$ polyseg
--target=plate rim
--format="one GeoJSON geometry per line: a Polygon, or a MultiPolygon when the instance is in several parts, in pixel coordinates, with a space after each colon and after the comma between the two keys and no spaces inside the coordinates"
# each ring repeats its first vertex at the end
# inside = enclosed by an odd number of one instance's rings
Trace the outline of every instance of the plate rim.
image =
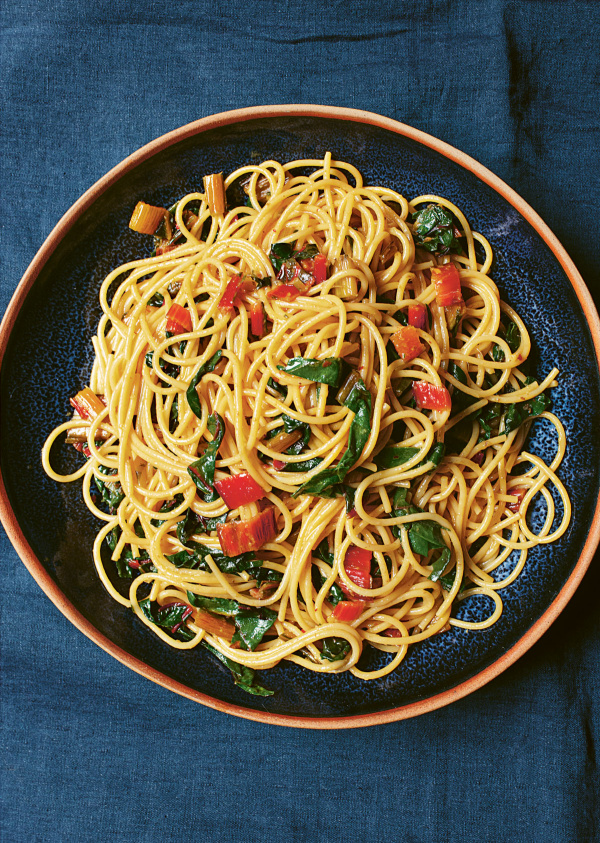
{"type": "MultiPolygon", "coordinates": [[[[91,186],[64,214],[46,238],[29,265],[10,300],[0,325],[0,370],[15,320],[42,268],[79,217],[92,203],[127,172],[159,152],[183,140],[213,129],[251,120],[273,117],[313,117],[342,120],[379,127],[408,138],[439,153],[473,174],[505,199],[525,218],[554,254],[572,286],[584,313],[596,354],[596,363],[600,371],[600,319],[591,295],[579,271],[556,236],[538,214],[517,192],[478,161],[442,140],[394,119],[367,111],[337,106],[302,104],[254,106],[217,113],[186,124],[154,139],[125,158],[91,186]]],[[[394,722],[430,712],[456,701],[481,688],[513,664],[543,635],[569,602],[589,566],[600,540],[600,491],[587,538],[574,568],[561,590],[541,616],[510,649],[477,674],[453,687],[422,700],[379,712],[338,717],[306,717],[265,712],[226,702],[193,689],[150,666],[112,642],[78,611],[50,576],[27,541],[9,501],[0,466],[0,518],[8,537],[30,574],[63,615],[88,638],[127,667],[165,688],[216,710],[247,719],[275,725],[317,729],[355,728],[394,722]]]]}

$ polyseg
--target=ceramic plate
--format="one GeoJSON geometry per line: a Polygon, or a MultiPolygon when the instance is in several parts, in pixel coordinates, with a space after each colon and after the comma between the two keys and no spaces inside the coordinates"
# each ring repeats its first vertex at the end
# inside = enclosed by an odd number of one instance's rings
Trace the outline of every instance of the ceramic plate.
{"type": "MultiPolygon", "coordinates": [[[[324,728],[368,725],[413,716],[446,704],[480,687],[517,659],[559,614],[581,579],[598,542],[599,445],[590,422],[600,414],[598,359],[600,327],[592,301],[575,267],[548,228],[522,199],[481,165],[442,142],[392,120],[364,112],[315,106],[277,106],[241,110],[206,118],[160,138],[132,155],[89,190],[61,220],[29,267],[6,313],[0,338],[2,388],[1,515],[9,535],[25,564],[46,593],[79,629],[128,666],[167,687],[210,706],[245,717],[289,725],[324,728]],[[262,683],[276,692],[271,698],[253,697],[236,688],[228,671],[201,648],[183,654],[165,645],[105,592],[92,565],[92,543],[98,526],[81,499],[79,484],[57,485],[46,477],[37,456],[50,429],[70,416],[68,399],[87,382],[92,360],[90,340],[100,314],[97,294],[101,281],[112,268],[139,255],[140,238],[126,226],[138,199],[165,206],[199,187],[205,173],[233,170],[248,162],[322,157],[326,151],[359,167],[367,184],[387,184],[409,198],[422,193],[439,193],[459,205],[476,230],[488,237],[496,255],[492,274],[504,296],[522,316],[532,336],[536,374],[557,366],[562,374],[553,395],[554,410],[565,424],[569,446],[559,473],[572,497],[574,515],[567,533],[555,544],[534,548],[519,579],[503,591],[504,613],[488,631],[470,631],[454,628],[412,648],[399,670],[379,680],[364,682],[349,674],[319,675],[287,662],[261,675],[262,683]],[[20,436],[8,436],[7,422],[20,436]]],[[[542,456],[552,454],[553,441],[543,422],[533,428],[529,447],[542,456]]],[[[459,609],[464,617],[477,617],[488,610],[484,598],[472,598],[459,609]]],[[[388,656],[368,648],[363,663],[371,668],[388,656]]],[[[57,459],[74,466],[78,455],[66,446],[57,459]]]]}

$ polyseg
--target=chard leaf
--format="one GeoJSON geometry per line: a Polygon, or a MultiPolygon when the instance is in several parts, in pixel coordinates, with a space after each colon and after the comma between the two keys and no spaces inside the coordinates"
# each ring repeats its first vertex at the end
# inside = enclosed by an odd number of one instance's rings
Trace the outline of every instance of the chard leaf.
{"type": "Polygon", "coordinates": [[[191,535],[195,533],[200,526],[200,519],[190,507],[187,511],[183,520],[178,523],[176,532],[178,540],[182,545],[187,546],[191,535]]]}
{"type": "MultiPolygon", "coordinates": [[[[524,422],[538,416],[550,407],[550,396],[545,392],[527,401],[509,405],[504,416],[504,423],[502,432],[507,434],[516,429],[524,422]]],[[[535,379],[528,377],[525,381],[525,386],[535,382],[535,379]]]]}
{"type": "Polygon", "coordinates": [[[266,689],[260,685],[255,680],[255,671],[250,668],[233,661],[218,651],[204,640],[200,643],[225,665],[231,672],[233,676],[235,684],[245,691],[254,695],[263,696],[271,696],[274,692],[266,689]]]}
{"type": "Polygon", "coordinates": [[[190,607],[185,604],[178,604],[170,606],[160,607],[156,603],[152,603],[149,597],[140,601],[139,605],[145,615],[151,623],[166,629],[180,639],[187,641],[193,638],[194,634],[184,626],[185,619],[191,615],[190,607]]]}
{"type": "Polygon", "coordinates": [[[410,528],[409,535],[410,544],[413,552],[426,556],[431,550],[440,548],[447,549],[447,548],[442,538],[441,527],[437,522],[429,520],[421,520],[413,523],[410,528]]]}
{"type": "MultiPolygon", "coordinates": [[[[159,514],[164,514],[170,512],[178,506],[183,502],[183,494],[177,493],[173,499],[169,501],[166,501],[163,503],[158,511],[159,514]]],[[[159,526],[164,523],[164,519],[152,519],[150,523],[154,526],[159,526]]]]}
{"type": "Polygon", "coordinates": [[[414,237],[415,245],[430,252],[441,255],[446,254],[451,250],[462,255],[462,249],[456,233],[461,236],[455,220],[451,212],[438,204],[431,204],[412,216],[414,227],[414,237]]]}
{"type": "Polygon", "coordinates": [[[294,463],[286,463],[285,471],[300,473],[309,471],[315,468],[323,462],[323,459],[319,457],[313,457],[315,458],[294,463]]]}
{"type": "Polygon", "coordinates": [[[394,468],[407,462],[419,452],[419,449],[414,447],[406,447],[399,445],[391,445],[384,448],[375,458],[375,462],[379,470],[394,468]]]}
{"type": "Polygon", "coordinates": [[[95,475],[93,479],[101,498],[101,502],[108,511],[109,514],[114,514],[117,510],[121,502],[125,496],[119,482],[114,483],[102,481],[95,475]]]}
{"type": "Polygon", "coordinates": [[[303,249],[297,252],[293,253],[293,258],[297,261],[308,259],[312,259],[319,254],[319,250],[316,244],[307,244],[303,249]]]}
{"type": "Polygon", "coordinates": [[[200,402],[196,388],[204,375],[214,370],[222,356],[222,350],[219,349],[207,362],[200,367],[193,377],[186,391],[186,398],[189,406],[197,417],[201,419],[202,415],[200,402]]]}
{"type": "Polygon", "coordinates": [[[187,591],[187,597],[191,604],[197,608],[201,608],[212,613],[228,617],[234,617],[240,607],[239,601],[231,599],[206,597],[187,591]]]}
{"type": "Polygon", "coordinates": [[[325,469],[303,484],[293,493],[293,497],[303,494],[319,495],[323,497],[340,496],[344,491],[342,485],[344,478],[359,458],[370,435],[371,410],[372,402],[371,395],[361,378],[357,378],[344,402],[345,406],[355,414],[349,429],[347,448],[336,467],[325,469]]]}
{"type": "Polygon", "coordinates": [[[248,552],[232,557],[225,556],[221,551],[189,540],[187,546],[190,550],[183,550],[171,555],[166,554],[166,558],[176,567],[196,569],[210,573],[210,569],[205,556],[210,555],[220,571],[224,573],[237,574],[254,566],[259,562],[253,552],[248,552]]]}
{"type": "Polygon", "coordinates": [[[233,618],[236,627],[236,631],[232,639],[232,643],[241,643],[242,649],[254,650],[277,619],[277,613],[266,607],[248,607],[234,600],[217,598],[207,598],[187,591],[188,598],[193,605],[215,614],[233,618]]]}
{"type": "Polygon", "coordinates": [[[278,365],[278,368],[286,373],[301,377],[313,382],[321,383],[335,387],[339,386],[342,374],[343,361],[339,358],[327,358],[323,360],[299,357],[294,357],[289,360],[284,367],[278,365]]]}
{"type": "MultiPolygon", "coordinates": [[[[326,563],[329,567],[333,567],[334,561],[334,555],[329,548],[328,540],[325,537],[312,552],[313,556],[326,563]]],[[[331,586],[327,597],[328,601],[335,607],[339,601],[347,599],[338,583],[334,582],[331,586]]],[[[320,589],[327,579],[317,566],[313,566],[313,572],[317,574],[317,580],[313,582],[315,588],[320,589]]]]}
{"type": "Polygon", "coordinates": [[[283,419],[283,425],[286,433],[290,433],[299,430],[302,434],[302,438],[288,448],[285,452],[286,454],[295,455],[300,454],[310,439],[311,433],[310,425],[306,423],[292,418],[284,414],[283,419]]]}
{"type": "Polygon", "coordinates": [[[287,397],[288,389],[285,384],[281,384],[270,377],[267,382],[267,386],[268,386],[278,393],[284,399],[287,397]]]}
{"type": "Polygon", "coordinates": [[[323,648],[321,652],[321,658],[325,659],[332,662],[342,660],[347,655],[351,648],[350,644],[346,639],[339,637],[331,637],[323,639],[323,648]]]}
{"type": "Polygon", "coordinates": [[[194,482],[201,497],[207,502],[215,501],[219,497],[213,488],[216,457],[225,432],[225,422],[219,414],[215,413],[208,418],[208,429],[213,436],[213,440],[207,445],[202,456],[188,467],[188,473],[194,482]]]}
{"type": "Polygon", "coordinates": [[[236,632],[232,639],[232,644],[240,642],[242,649],[249,650],[254,650],[262,640],[265,634],[273,625],[277,617],[277,613],[267,607],[247,608],[240,610],[234,618],[236,628],[236,632]]]}
{"type": "Polygon", "coordinates": [[[281,242],[272,245],[269,254],[269,258],[276,274],[278,274],[284,262],[292,257],[293,248],[292,244],[281,242]]]}
{"type": "Polygon", "coordinates": [[[443,574],[451,559],[451,552],[448,547],[444,547],[439,557],[432,564],[432,571],[428,578],[432,581],[438,581],[443,574]]]}

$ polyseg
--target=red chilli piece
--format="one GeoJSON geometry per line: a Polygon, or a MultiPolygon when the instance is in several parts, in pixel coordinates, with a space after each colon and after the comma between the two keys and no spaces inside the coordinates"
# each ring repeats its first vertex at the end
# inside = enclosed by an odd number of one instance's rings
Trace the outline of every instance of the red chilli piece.
{"type": "Polygon", "coordinates": [[[254,479],[249,473],[245,472],[214,482],[214,486],[217,491],[229,509],[236,509],[241,506],[249,504],[258,501],[265,495],[265,491],[254,479]]]}
{"type": "Polygon", "coordinates": [[[417,381],[412,384],[413,395],[419,409],[429,409],[443,412],[451,410],[451,399],[449,391],[445,387],[436,385],[423,381],[417,381]]]}
{"type": "Polygon", "coordinates": [[[391,340],[400,358],[405,362],[407,362],[419,356],[424,347],[420,340],[417,329],[412,326],[402,326],[391,336],[391,340]]]}
{"type": "Polygon", "coordinates": [[[519,511],[525,495],[528,489],[524,487],[516,487],[518,488],[511,489],[509,493],[517,498],[516,502],[507,503],[507,507],[511,512],[516,513],[519,511]]]}
{"type": "Polygon", "coordinates": [[[286,464],[286,462],[280,460],[274,459],[273,460],[273,468],[277,471],[281,471],[285,468],[286,464]]]}
{"type": "Polygon", "coordinates": [[[421,303],[410,304],[408,308],[408,325],[421,330],[426,330],[428,320],[426,307],[421,303]]]}
{"type": "Polygon", "coordinates": [[[167,315],[166,331],[173,335],[178,335],[184,333],[188,333],[192,331],[192,320],[190,312],[182,306],[176,303],[172,303],[167,315]]]}
{"type": "Polygon", "coordinates": [[[333,620],[342,622],[351,623],[357,619],[361,614],[366,603],[360,599],[355,601],[342,601],[338,602],[331,616],[333,620]]]}
{"type": "MultiPolygon", "coordinates": [[[[347,551],[344,562],[344,569],[349,579],[361,588],[372,588],[372,579],[370,574],[372,558],[372,552],[364,549],[352,546],[347,551]]],[[[340,581],[339,585],[341,589],[350,599],[354,601],[358,600],[363,601],[362,597],[351,590],[344,583],[340,581]]]]}
{"type": "Polygon", "coordinates": [[[273,540],[277,536],[274,508],[269,507],[253,518],[243,521],[231,521],[217,526],[218,537],[223,553],[227,556],[237,556],[243,553],[260,549],[266,543],[273,540]]]}
{"type": "Polygon", "coordinates": [[[447,264],[442,266],[432,268],[431,272],[431,276],[436,288],[436,298],[439,305],[444,307],[454,305],[462,304],[464,300],[462,294],[459,274],[454,264],[447,264]]]}

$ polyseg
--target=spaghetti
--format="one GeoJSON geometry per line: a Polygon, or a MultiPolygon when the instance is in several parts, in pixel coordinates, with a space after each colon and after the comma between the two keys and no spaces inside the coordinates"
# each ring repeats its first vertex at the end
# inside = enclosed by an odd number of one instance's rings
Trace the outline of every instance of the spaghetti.
{"type": "Polygon", "coordinates": [[[288,659],[314,671],[333,673],[349,670],[361,679],[378,679],[398,667],[410,646],[454,626],[483,630],[503,612],[500,592],[522,572],[530,547],[559,539],[570,521],[570,501],[556,472],[565,452],[564,426],[548,408],[547,390],[555,384],[557,368],[539,382],[524,373],[531,344],[523,320],[501,297],[489,273],[493,250],[451,202],[437,196],[422,195],[409,202],[391,188],[365,186],[358,170],[327,155],[322,159],[244,166],[220,184],[218,175],[206,178],[205,191],[187,195],[169,211],[139,204],[135,217],[139,229],[155,235],[155,254],[117,268],[104,280],[90,387],[74,398],[75,416],[52,432],[43,449],[44,470],[58,482],[82,480],[85,503],[103,524],[94,545],[94,562],[105,588],[161,639],[179,650],[205,645],[232,670],[236,682],[251,693],[268,694],[253,674],[288,659]],[[544,417],[556,429],[556,455],[549,465],[524,447],[534,417],[544,417]],[[51,444],[64,433],[87,459],[74,473],[62,477],[50,467],[51,444]],[[491,605],[486,619],[476,622],[457,618],[452,608],[471,595],[484,595],[491,605]],[[370,672],[357,664],[366,643],[389,655],[384,666],[370,672]],[[536,533],[526,515],[540,495],[547,509],[536,533]],[[244,187],[245,204],[234,198],[244,187]]]}

